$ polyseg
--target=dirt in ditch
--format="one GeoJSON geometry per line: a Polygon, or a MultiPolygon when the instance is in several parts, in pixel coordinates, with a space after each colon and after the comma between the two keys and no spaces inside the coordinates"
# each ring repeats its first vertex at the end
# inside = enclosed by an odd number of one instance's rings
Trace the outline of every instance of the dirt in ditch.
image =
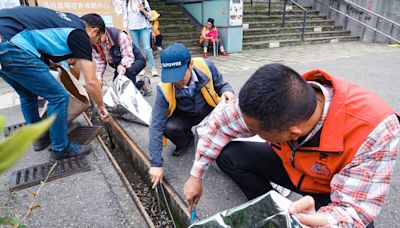
{"type": "MultiPolygon", "coordinates": [[[[153,192],[141,178],[134,169],[132,165],[118,146],[111,143],[110,138],[104,126],[100,131],[99,134],[105,143],[119,165],[123,171],[134,191],[139,198],[146,211],[152,220],[155,227],[161,227],[170,228],[174,227],[171,219],[166,210],[162,208],[161,213],[158,207],[157,199],[153,192]]],[[[92,117],[92,110],[89,110],[87,113],[91,120],[94,125],[102,125],[100,121],[97,116],[92,117]]],[[[164,202],[162,194],[159,190],[159,196],[161,201],[164,202]]]]}

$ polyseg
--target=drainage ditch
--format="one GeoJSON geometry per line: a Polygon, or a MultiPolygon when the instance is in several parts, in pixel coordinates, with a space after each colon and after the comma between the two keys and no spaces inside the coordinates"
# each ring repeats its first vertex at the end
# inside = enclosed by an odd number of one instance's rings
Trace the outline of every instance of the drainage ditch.
{"type": "MultiPolygon", "coordinates": [[[[160,191],[158,193],[160,198],[158,199],[162,202],[158,202],[156,193],[150,186],[148,180],[144,181],[142,177],[147,170],[143,167],[135,167],[135,161],[129,154],[126,147],[122,145],[120,141],[114,139],[111,127],[112,122],[105,127],[102,127],[98,135],[104,143],[110,153],[109,152],[110,159],[115,161],[118,164],[116,168],[121,170],[127,181],[128,188],[134,191],[134,194],[138,197],[132,196],[137,204],[141,204],[140,208],[145,209],[142,213],[146,220],[151,220],[151,224],[148,225],[151,227],[161,227],[170,228],[175,227],[171,217],[168,213],[167,208],[163,200],[163,196],[160,191]],[[161,204],[161,212],[159,208],[159,203],[161,204]],[[143,214],[147,212],[147,215],[143,214]]],[[[184,212],[176,212],[176,205],[170,205],[172,208],[172,212],[176,226],[179,227],[187,227],[187,219],[175,219],[181,217],[184,212]]],[[[89,124],[98,125],[102,125],[102,124],[95,112],[94,114],[91,107],[86,113],[85,117],[89,124]]],[[[171,204],[171,194],[167,194],[167,199],[171,204]]],[[[169,192],[167,188],[165,192],[169,192]]]]}

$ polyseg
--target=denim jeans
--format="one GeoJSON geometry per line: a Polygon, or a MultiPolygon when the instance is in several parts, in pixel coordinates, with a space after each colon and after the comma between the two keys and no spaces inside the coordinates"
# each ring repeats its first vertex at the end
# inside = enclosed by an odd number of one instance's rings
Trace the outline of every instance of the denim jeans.
{"type": "Polygon", "coordinates": [[[67,113],[69,101],[69,95],[65,88],[57,81],[49,71],[48,66],[38,58],[20,49],[9,42],[0,43],[0,61],[2,68],[0,71],[0,77],[4,79],[18,93],[20,97],[22,113],[25,119],[28,124],[38,122],[40,119],[38,111],[38,106],[37,99],[39,95],[49,102],[47,111],[49,116],[56,112],[56,118],[50,129],[50,135],[52,143],[52,150],[56,152],[61,152],[68,146],[67,127],[67,113]]]}
{"type": "Polygon", "coordinates": [[[146,55],[149,62],[152,68],[152,69],[156,69],[156,66],[150,43],[150,31],[148,28],[144,28],[142,29],[137,29],[131,30],[129,31],[131,35],[133,42],[138,48],[141,48],[140,44],[141,42],[146,52],[146,55]]]}

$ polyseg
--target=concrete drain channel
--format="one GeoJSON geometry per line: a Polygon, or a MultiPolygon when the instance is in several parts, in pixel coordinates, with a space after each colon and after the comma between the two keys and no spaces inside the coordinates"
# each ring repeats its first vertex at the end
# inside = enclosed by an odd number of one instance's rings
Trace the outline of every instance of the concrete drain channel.
{"type": "MultiPolygon", "coordinates": [[[[121,126],[113,118],[109,123],[105,124],[105,128],[102,128],[97,138],[110,159],[119,175],[130,193],[132,198],[141,212],[149,227],[189,227],[189,215],[186,210],[186,204],[169,183],[165,179],[162,187],[159,187],[157,192],[151,188],[151,183],[148,174],[148,170],[150,166],[150,161],[144,153],[130,138],[121,126]]],[[[98,117],[94,115],[90,109],[84,116],[90,126],[100,124],[98,117]]]]}

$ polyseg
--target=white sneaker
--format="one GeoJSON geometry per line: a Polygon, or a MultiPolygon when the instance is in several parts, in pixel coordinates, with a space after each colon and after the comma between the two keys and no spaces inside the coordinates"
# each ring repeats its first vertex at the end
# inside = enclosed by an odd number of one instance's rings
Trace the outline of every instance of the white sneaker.
{"type": "Polygon", "coordinates": [[[139,72],[139,76],[144,76],[145,74],[145,69],[143,69],[143,70],[139,72]]]}
{"type": "Polygon", "coordinates": [[[159,46],[157,46],[157,49],[160,53],[163,49],[163,48],[159,46]]]}
{"type": "Polygon", "coordinates": [[[152,69],[152,71],[151,72],[153,77],[159,76],[159,75],[156,69],[152,69]]]}
{"type": "Polygon", "coordinates": [[[291,191],[291,190],[285,188],[272,182],[271,183],[272,187],[283,196],[286,197],[288,197],[290,195],[291,191]]]}

